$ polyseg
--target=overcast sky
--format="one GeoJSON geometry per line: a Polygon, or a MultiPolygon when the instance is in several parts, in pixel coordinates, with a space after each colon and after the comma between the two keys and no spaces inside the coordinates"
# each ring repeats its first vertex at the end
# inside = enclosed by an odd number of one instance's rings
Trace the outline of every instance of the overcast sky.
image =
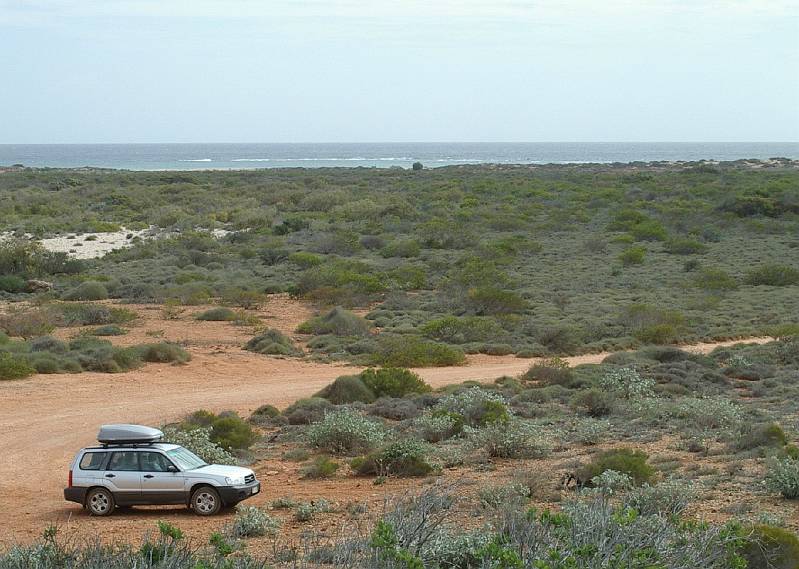
{"type": "Polygon", "coordinates": [[[551,1],[451,0],[0,0],[0,143],[127,142],[550,141],[799,141],[799,0],[555,0],[551,1]]]}

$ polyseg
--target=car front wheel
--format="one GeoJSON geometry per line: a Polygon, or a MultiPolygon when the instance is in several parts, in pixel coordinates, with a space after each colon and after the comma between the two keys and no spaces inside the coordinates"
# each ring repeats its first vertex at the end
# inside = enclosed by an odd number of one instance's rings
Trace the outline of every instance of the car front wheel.
{"type": "Polygon", "coordinates": [[[94,488],[87,494],[85,507],[91,515],[98,516],[107,516],[114,512],[115,502],[112,493],[106,489],[102,488],[94,488]]]}
{"type": "Polygon", "coordinates": [[[216,490],[208,486],[203,486],[194,491],[191,498],[191,506],[195,513],[202,516],[210,516],[219,512],[222,506],[221,498],[216,490]]]}

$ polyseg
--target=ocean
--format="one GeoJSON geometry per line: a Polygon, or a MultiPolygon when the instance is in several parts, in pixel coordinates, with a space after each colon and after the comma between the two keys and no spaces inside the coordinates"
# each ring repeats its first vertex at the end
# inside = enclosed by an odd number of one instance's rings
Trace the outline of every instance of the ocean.
{"type": "Polygon", "coordinates": [[[95,167],[134,170],[186,170],[219,169],[356,167],[409,167],[417,161],[428,167],[486,163],[510,164],[583,163],[602,163],[644,161],[676,161],[758,159],[777,157],[799,159],[799,142],[775,143],[609,143],[314,143],[292,144],[275,143],[151,144],[66,144],[28,145],[0,144],[0,166],[19,164],[35,167],[95,167]]]}

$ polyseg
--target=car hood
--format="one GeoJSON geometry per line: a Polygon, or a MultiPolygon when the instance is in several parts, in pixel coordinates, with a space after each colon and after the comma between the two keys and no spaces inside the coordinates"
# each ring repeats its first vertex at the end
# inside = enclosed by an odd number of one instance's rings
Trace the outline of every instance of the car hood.
{"type": "Polygon", "coordinates": [[[189,471],[194,475],[204,475],[224,477],[242,477],[255,474],[252,470],[236,466],[211,464],[189,471]]]}

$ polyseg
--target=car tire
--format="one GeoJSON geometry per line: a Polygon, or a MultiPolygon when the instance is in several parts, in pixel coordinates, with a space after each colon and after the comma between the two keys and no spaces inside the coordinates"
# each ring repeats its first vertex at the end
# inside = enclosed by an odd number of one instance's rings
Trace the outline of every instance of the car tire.
{"type": "Polygon", "coordinates": [[[202,516],[211,516],[216,514],[222,509],[222,501],[218,492],[213,488],[209,486],[203,486],[196,489],[191,495],[190,505],[195,514],[202,516]]]}
{"type": "Polygon", "coordinates": [[[108,516],[112,514],[115,508],[115,501],[112,493],[108,490],[104,488],[93,488],[87,493],[86,498],[85,507],[91,516],[108,516]]]}

